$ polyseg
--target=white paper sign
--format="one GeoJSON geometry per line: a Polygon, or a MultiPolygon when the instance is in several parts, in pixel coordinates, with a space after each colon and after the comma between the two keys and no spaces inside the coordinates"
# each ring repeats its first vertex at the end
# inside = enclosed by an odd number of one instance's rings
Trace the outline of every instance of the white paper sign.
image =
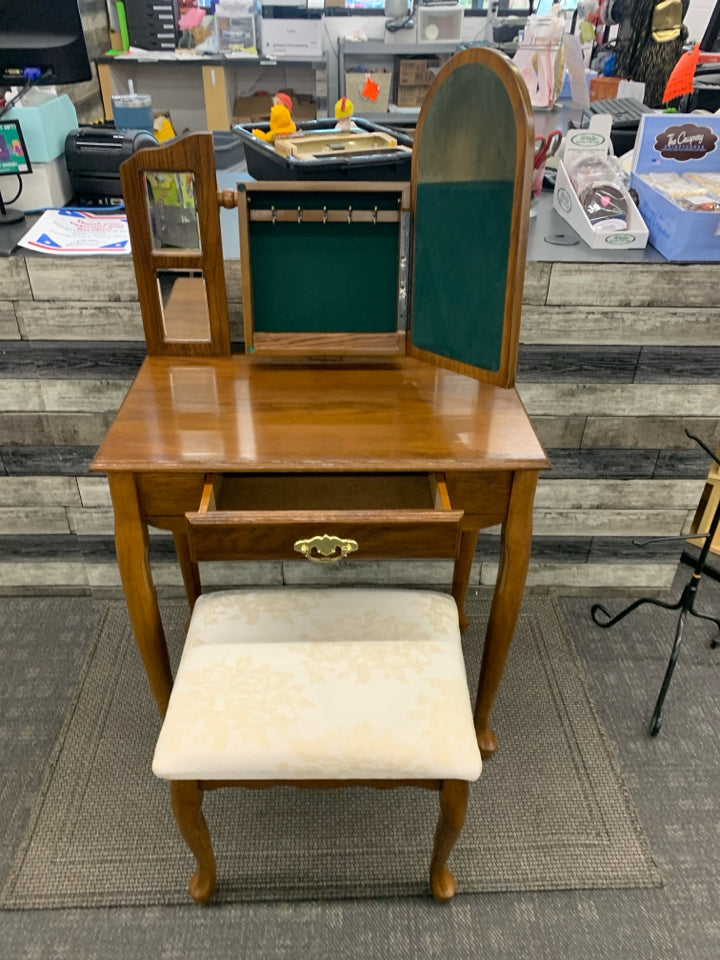
{"type": "Polygon", "coordinates": [[[19,242],[19,246],[32,250],[58,255],[122,255],[130,252],[130,242],[126,215],[97,214],[93,212],[61,209],[45,211],[19,242]]]}

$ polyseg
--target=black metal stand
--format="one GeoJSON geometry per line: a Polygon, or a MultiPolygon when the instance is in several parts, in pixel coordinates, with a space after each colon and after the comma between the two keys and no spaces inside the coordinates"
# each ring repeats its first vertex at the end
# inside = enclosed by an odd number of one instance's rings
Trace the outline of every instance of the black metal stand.
{"type": "MultiPolygon", "coordinates": [[[[668,610],[680,610],[672,651],[652,717],[649,729],[650,736],[656,736],[661,729],[663,705],[676,665],[680,649],[684,626],[688,614],[714,623],[720,631],[720,618],[711,616],[697,612],[694,607],[695,599],[711,545],[720,523],[720,503],[718,503],[708,533],[692,535],[693,539],[703,539],[704,543],[689,581],[684,588],[680,598],[676,603],[668,603],[650,598],[642,598],[632,603],[613,618],[604,605],[596,604],[591,607],[591,617],[596,624],[603,628],[610,628],[640,606],[648,603],[668,610]],[[606,619],[598,620],[598,612],[606,619]]],[[[720,465],[720,461],[708,447],[698,438],[686,430],[687,436],[696,441],[714,461],[720,465]]],[[[664,539],[688,539],[687,538],[653,538],[644,542],[644,544],[664,539]]],[[[710,642],[713,650],[720,645],[720,637],[710,642]]]]}
{"type": "MultiPolygon", "coordinates": [[[[0,194],[0,225],[12,224],[25,221],[25,212],[23,211],[7,207],[6,206],[1,193],[0,194]]],[[[7,203],[13,203],[18,200],[22,192],[23,184],[21,176],[18,172],[16,175],[19,182],[19,188],[17,193],[13,199],[7,203]]]]}

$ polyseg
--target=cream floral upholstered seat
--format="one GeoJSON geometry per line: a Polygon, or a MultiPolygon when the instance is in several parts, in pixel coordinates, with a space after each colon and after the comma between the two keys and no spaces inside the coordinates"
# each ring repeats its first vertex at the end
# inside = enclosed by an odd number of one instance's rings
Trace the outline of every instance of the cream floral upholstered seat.
{"type": "Polygon", "coordinates": [[[437,847],[431,884],[437,900],[452,896],[456,885],[444,863],[464,821],[468,782],[478,778],[481,766],[462,652],[457,608],[452,596],[427,591],[387,589],[276,589],[223,591],[200,596],[195,606],[165,719],[156,747],[153,768],[156,776],[173,781],[173,808],[181,830],[201,865],[191,884],[191,895],[202,903],[211,897],[215,886],[214,860],[203,873],[203,852],[211,843],[193,845],[189,832],[206,829],[200,808],[203,790],[235,781],[295,782],[312,786],[321,781],[368,782],[393,781],[441,790],[441,825],[446,822],[445,853],[437,847]]]}

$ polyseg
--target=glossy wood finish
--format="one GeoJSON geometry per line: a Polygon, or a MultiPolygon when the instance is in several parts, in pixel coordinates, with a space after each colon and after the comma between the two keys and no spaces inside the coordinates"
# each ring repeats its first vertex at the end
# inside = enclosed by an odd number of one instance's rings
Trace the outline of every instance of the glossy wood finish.
{"type": "Polygon", "coordinates": [[[188,536],[185,528],[174,531],[174,541],[178,560],[191,613],[202,590],[199,568],[192,555],[188,536]]]}
{"type": "Polygon", "coordinates": [[[169,519],[183,517],[186,512],[196,509],[201,497],[205,478],[204,474],[196,471],[188,473],[178,472],[143,472],[136,474],[136,486],[147,518],[151,525],[167,529],[169,519]]]}
{"type": "Polygon", "coordinates": [[[457,551],[462,511],[452,511],[443,475],[401,474],[301,474],[291,476],[266,474],[258,476],[213,474],[208,477],[198,510],[187,513],[190,553],[193,560],[297,560],[297,541],[325,535],[358,543],[352,560],[388,558],[455,558],[457,551]]]}
{"type": "MultiPolygon", "coordinates": [[[[217,193],[213,138],[208,134],[194,134],[178,139],[167,146],[140,150],[122,164],[120,169],[139,296],[149,354],[168,355],[230,355],[229,325],[217,193]],[[152,243],[145,179],[145,171],[187,171],[193,173],[200,227],[201,250],[154,250],[152,243]],[[178,270],[201,271],[205,278],[210,335],[206,341],[185,342],[171,339],[165,329],[165,319],[157,277],[157,270],[178,270]]],[[[172,319],[176,325],[179,319],[176,314],[172,319]]],[[[186,323],[193,323],[190,315],[186,323]]]]}
{"type": "MultiPolygon", "coordinates": [[[[185,514],[197,510],[207,472],[303,474],[313,473],[440,472],[445,475],[452,509],[464,513],[452,587],[465,627],[467,623],[462,611],[478,530],[493,523],[505,523],[499,576],[488,628],[476,712],[479,741],[486,757],[498,746],[490,720],[521,602],[529,558],[533,496],[538,472],[549,464],[515,389],[501,388],[405,357],[386,361],[297,363],[236,357],[209,359],[147,358],[94,462],[93,470],[111,473],[118,557],[131,616],[158,705],[163,713],[171,685],[159,612],[147,560],[147,520],[181,532],[185,514]]],[[[191,603],[197,592],[197,573],[182,544],[179,553],[191,603]]]]}
{"type": "Polygon", "coordinates": [[[196,858],[198,866],[190,881],[189,892],[193,900],[199,904],[207,904],[213,897],[216,886],[216,863],[208,829],[202,810],[203,792],[197,781],[171,781],[171,803],[174,816],[179,829],[188,846],[196,858]]]}
{"type": "MultiPolygon", "coordinates": [[[[93,463],[93,470],[163,474],[169,484],[169,473],[183,474],[182,487],[187,490],[188,473],[227,472],[442,472],[447,475],[477,472],[502,493],[508,480],[496,477],[509,471],[546,469],[549,464],[516,391],[503,389],[407,357],[384,361],[299,363],[255,359],[236,355],[226,359],[176,359],[152,357],[145,361],[93,463]]],[[[152,513],[161,513],[160,498],[151,491],[155,481],[141,481],[140,488],[152,498],[152,513]]],[[[184,508],[191,511],[199,503],[202,475],[194,503],[184,508]]]]}
{"type": "Polygon", "coordinates": [[[321,355],[326,356],[345,357],[353,355],[367,357],[404,354],[406,334],[400,332],[384,334],[380,333],[347,334],[327,333],[306,333],[302,334],[254,332],[252,342],[255,351],[265,354],[277,354],[283,356],[295,355],[304,357],[321,355]]]}
{"type": "MultiPolygon", "coordinates": [[[[459,613],[460,628],[463,633],[469,628],[470,621],[465,612],[465,600],[475,554],[479,532],[481,525],[478,520],[465,515],[460,526],[461,531],[459,547],[453,570],[452,593],[457,605],[459,613]]],[[[456,502],[462,503],[462,499],[456,502]]]]}
{"type": "Polygon", "coordinates": [[[434,899],[439,902],[445,902],[451,899],[456,891],[456,880],[447,865],[447,860],[462,830],[465,821],[469,792],[469,782],[457,780],[445,780],[440,795],[440,815],[437,826],[430,869],[430,882],[434,899]]]}
{"type": "Polygon", "coordinates": [[[324,535],[357,541],[359,547],[352,559],[411,558],[454,558],[457,552],[458,528],[462,513],[457,511],[448,512],[399,510],[353,511],[242,511],[208,514],[192,513],[187,515],[191,556],[195,560],[297,560],[294,542],[324,535]]]}
{"type": "Polygon", "coordinates": [[[385,790],[411,786],[440,792],[440,813],[436,830],[430,869],[430,883],[433,896],[437,902],[446,902],[454,896],[456,889],[455,879],[447,864],[448,859],[464,825],[470,787],[466,781],[450,780],[344,780],[171,781],[171,800],[173,813],[182,835],[195,856],[198,865],[189,885],[190,895],[196,903],[205,904],[212,899],[216,885],[216,864],[207,824],[201,810],[204,791],[232,787],[242,787],[248,789],[266,789],[281,785],[287,785],[310,790],[345,788],[349,786],[361,786],[385,790]]]}
{"type": "Polygon", "coordinates": [[[507,512],[512,484],[513,474],[509,471],[495,472],[480,477],[467,474],[446,474],[446,481],[451,502],[462,503],[466,514],[471,515],[477,520],[479,527],[489,526],[503,522],[507,512]]]}
{"type": "Polygon", "coordinates": [[[133,630],[154,697],[162,717],[166,712],[173,681],[166,641],[150,567],[148,530],[141,508],[134,475],[127,473],[109,473],[109,482],[115,519],[116,550],[119,568],[133,630]]]}
{"type": "Polygon", "coordinates": [[[517,471],[514,477],[508,514],[502,529],[500,566],[485,640],[475,713],[475,725],[482,756],[488,759],[498,748],[498,739],[491,727],[491,713],[499,690],[523,597],[532,541],[532,510],[538,475],[537,471],[517,471]]]}

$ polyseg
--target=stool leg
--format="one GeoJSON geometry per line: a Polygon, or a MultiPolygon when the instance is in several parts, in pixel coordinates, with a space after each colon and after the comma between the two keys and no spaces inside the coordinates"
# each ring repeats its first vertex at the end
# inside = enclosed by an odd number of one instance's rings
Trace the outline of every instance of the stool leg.
{"type": "Polygon", "coordinates": [[[470,624],[470,619],[465,612],[465,601],[469,579],[477,545],[479,530],[476,525],[466,528],[461,526],[461,537],[459,550],[455,562],[453,574],[452,593],[458,608],[461,632],[465,633],[470,624]]]}
{"type": "Polygon", "coordinates": [[[198,867],[189,884],[189,892],[194,901],[200,904],[206,904],[212,899],[216,886],[216,864],[208,827],[201,809],[203,794],[197,781],[177,781],[171,781],[171,801],[173,813],[180,832],[197,860],[198,867]]]}
{"type": "Polygon", "coordinates": [[[440,815],[437,826],[430,870],[430,878],[432,893],[435,900],[441,903],[450,900],[456,892],[456,880],[446,864],[450,853],[462,830],[465,820],[469,791],[469,782],[460,780],[444,780],[440,793],[440,815]]]}
{"type": "Polygon", "coordinates": [[[177,556],[191,613],[194,608],[195,603],[202,591],[198,564],[193,561],[191,557],[188,537],[186,533],[179,531],[174,531],[174,539],[177,556]]]}

